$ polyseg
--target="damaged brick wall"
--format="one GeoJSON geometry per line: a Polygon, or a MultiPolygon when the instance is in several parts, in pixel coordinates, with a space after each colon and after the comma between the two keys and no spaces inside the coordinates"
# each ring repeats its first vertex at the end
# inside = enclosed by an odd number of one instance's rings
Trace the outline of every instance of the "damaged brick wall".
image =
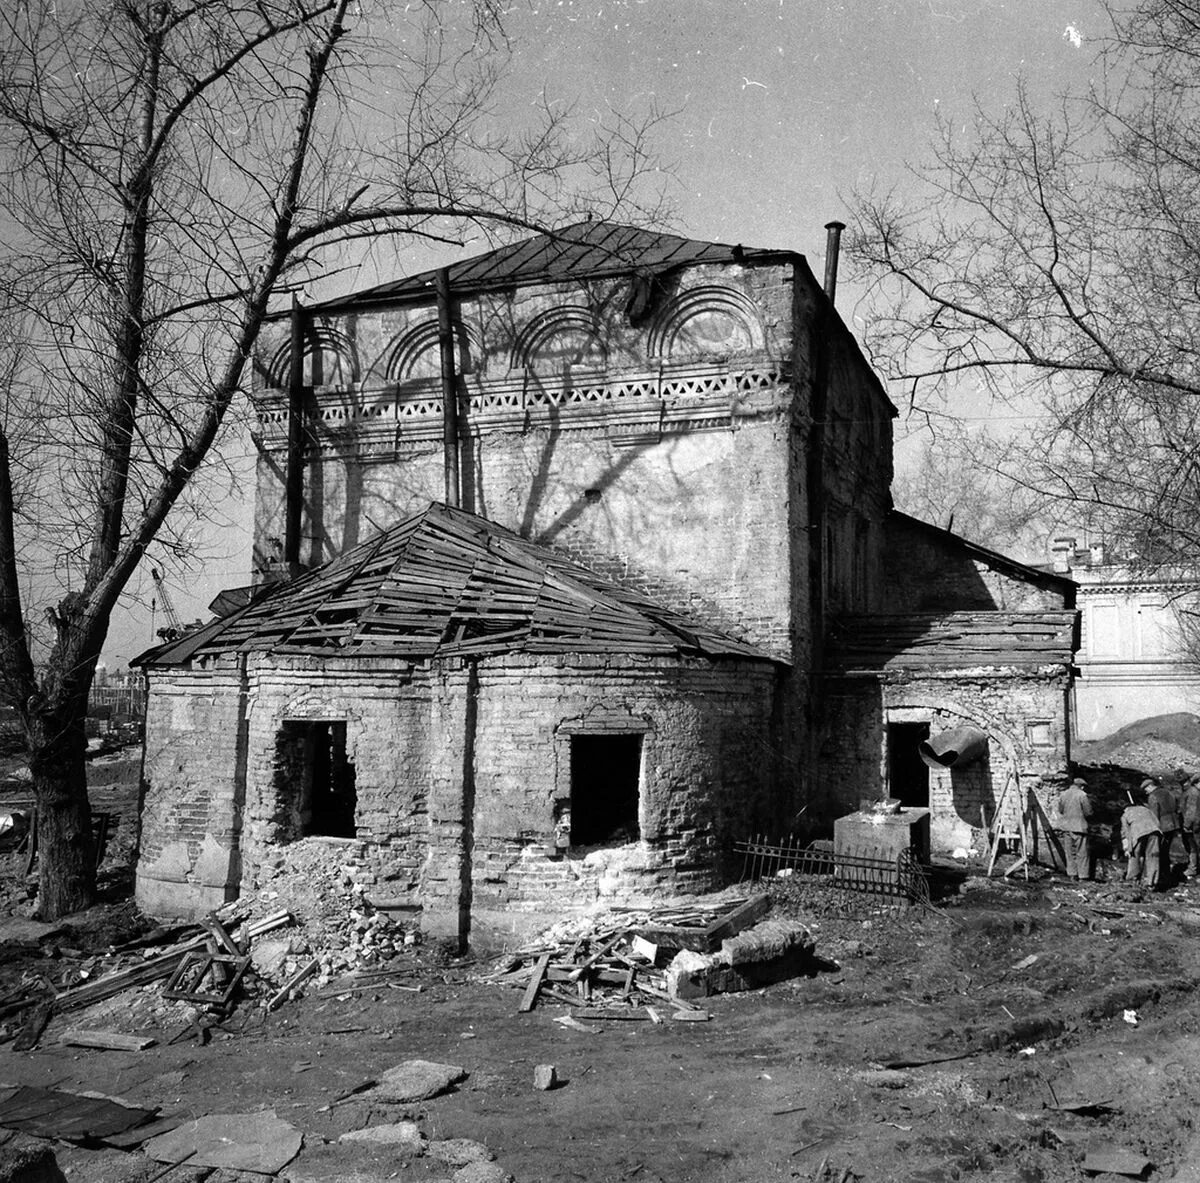
{"type": "MultiPolygon", "coordinates": [[[[634,578],[654,583],[658,597],[680,610],[700,596],[704,618],[790,658],[793,620],[792,551],[807,546],[807,535],[789,528],[804,484],[789,468],[796,460],[789,436],[794,403],[808,404],[788,374],[792,352],[791,267],[701,266],[677,272],[659,300],[658,320],[628,322],[629,279],[520,288],[510,294],[475,296],[461,300],[463,388],[463,506],[527,537],[574,551],[608,556],[634,578]]],[[[435,339],[425,331],[435,313],[430,303],[329,319],[318,330],[324,354],[315,395],[314,440],[306,465],[306,562],[321,563],[384,526],[444,497],[441,414],[435,339]]],[[[259,391],[261,425],[255,567],[267,570],[282,538],[284,418],[278,392],[259,391]]],[[[288,326],[278,323],[264,336],[259,371],[280,380],[288,326]]]]}
{"type": "Polygon", "coordinates": [[[776,804],[771,800],[775,754],[770,722],[777,674],[762,662],[666,662],[647,658],[542,658],[535,667],[514,657],[480,665],[473,851],[472,915],[492,929],[514,925],[513,911],[531,913],[515,922],[526,928],[538,912],[546,916],[594,905],[597,901],[628,902],[658,890],[681,891],[708,888],[722,881],[732,842],[767,822],[776,804]],[[639,840],[553,855],[555,804],[571,796],[571,736],[637,733],[643,738],[638,810],[639,840]]]}
{"type": "Polygon", "coordinates": [[[843,813],[858,809],[862,800],[875,797],[886,783],[888,764],[888,725],[927,723],[931,736],[964,725],[975,726],[990,736],[987,753],[980,761],[947,770],[929,770],[932,848],[945,852],[960,848],[987,849],[982,838],[981,806],[990,824],[1010,773],[1017,772],[1022,793],[1033,790],[1049,815],[1067,778],[1069,758],[1065,703],[1070,674],[1063,666],[1023,671],[965,670],[920,674],[893,672],[878,680],[866,676],[831,680],[825,700],[826,729],[821,750],[821,777],[827,801],[843,813]]]}
{"type": "Polygon", "coordinates": [[[513,657],[412,666],[379,660],[350,663],[251,655],[244,662],[216,658],[208,668],[152,671],[139,899],[151,914],[194,915],[271,877],[296,841],[327,845],[332,860],[355,854],[357,881],[390,900],[423,905],[428,931],[455,936],[468,928],[513,927],[512,915],[580,909],[604,895],[617,900],[657,886],[709,886],[720,879],[728,846],[770,810],[774,768],[771,726],[777,669],[766,662],[582,657],[513,657]],[[627,734],[644,735],[637,810],[641,841],[556,857],[556,805],[571,797],[570,735],[627,734]],[[344,724],[346,758],[353,764],[357,797],[353,839],[297,833],[295,746],[281,756],[280,734],[307,724],[344,724]]]}
{"type": "Polygon", "coordinates": [[[244,688],[239,663],[232,661],[184,673],[149,671],[143,771],[143,798],[136,896],[139,907],[148,915],[175,915],[185,900],[187,915],[200,915],[234,897],[240,877],[239,839],[243,786],[241,767],[244,755],[244,688]]]}

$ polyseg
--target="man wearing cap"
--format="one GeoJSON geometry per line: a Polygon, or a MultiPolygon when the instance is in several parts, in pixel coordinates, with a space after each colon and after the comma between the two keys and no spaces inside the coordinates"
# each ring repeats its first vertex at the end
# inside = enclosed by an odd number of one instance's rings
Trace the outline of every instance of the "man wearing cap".
{"type": "Polygon", "coordinates": [[[1152,888],[1158,884],[1160,867],[1159,850],[1161,833],[1156,816],[1147,806],[1130,803],[1123,812],[1121,822],[1121,832],[1122,844],[1127,856],[1126,881],[1141,880],[1145,886],[1152,888]]]}
{"type": "Polygon", "coordinates": [[[1188,861],[1187,874],[1193,878],[1200,874],[1200,774],[1193,774],[1184,784],[1181,797],[1182,829],[1184,844],[1188,851],[1188,861]]]}
{"type": "Polygon", "coordinates": [[[1174,794],[1154,778],[1147,778],[1140,787],[1147,792],[1146,806],[1155,815],[1161,834],[1159,845],[1159,871],[1157,886],[1164,890],[1172,886],[1171,859],[1173,841],[1180,828],[1180,823],[1174,794]]]}
{"type": "Polygon", "coordinates": [[[1058,799],[1058,814],[1055,827],[1061,834],[1066,857],[1066,874],[1074,881],[1091,879],[1090,854],[1088,839],[1089,822],[1092,815],[1092,805],[1086,790],[1086,781],[1076,778],[1058,799]]]}

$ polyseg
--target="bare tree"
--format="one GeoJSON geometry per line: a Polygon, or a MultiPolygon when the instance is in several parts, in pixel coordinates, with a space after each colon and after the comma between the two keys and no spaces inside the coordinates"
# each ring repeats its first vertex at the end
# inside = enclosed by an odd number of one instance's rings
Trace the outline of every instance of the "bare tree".
{"type": "Polygon", "coordinates": [[[521,124],[500,125],[494,114],[508,52],[499,0],[444,0],[406,5],[343,0],[17,0],[0,14],[0,207],[5,227],[0,263],[5,389],[0,414],[0,695],[25,727],[38,812],[41,914],[52,918],[89,904],[95,889],[83,724],[94,670],[117,599],[197,472],[214,461],[261,325],[277,297],[320,274],[355,242],[456,240],[467,224],[542,228],[585,207],[603,216],[657,203],[647,139],[660,114],[577,126],[569,109],[548,101],[521,124]]]}
{"type": "Polygon", "coordinates": [[[1200,552],[1200,364],[1195,325],[1200,322],[1200,57],[1200,4],[1193,0],[1144,0],[1134,11],[1111,10],[1111,34],[1098,50],[1101,82],[1087,94],[1065,97],[1050,110],[1040,111],[1023,88],[998,117],[977,108],[969,132],[942,121],[933,164],[918,173],[915,196],[859,194],[849,249],[862,275],[873,282],[869,347],[874,360],[903,385],[913,407],[942,410],[953,393],[973,386],[1030,416],[1019,446],[994,463],[1008,478],[1054,503],[1051,511],[1104,531],[1115,545],[1149,563],[1193,558],[1200,552]]]}
{"type": "Polygon", "coordinates": [[[951,423],[943,424],[936,437],[921,436],[920,452],[902,467],[898,465],[891,489],[895,507],[918,518],[954,532],[974,542],[1015,557],[1039,558],[1049,524],[1042,520],[1040,501],[996,472],[995,465],[999,453],[989,443],[951,423]]]}

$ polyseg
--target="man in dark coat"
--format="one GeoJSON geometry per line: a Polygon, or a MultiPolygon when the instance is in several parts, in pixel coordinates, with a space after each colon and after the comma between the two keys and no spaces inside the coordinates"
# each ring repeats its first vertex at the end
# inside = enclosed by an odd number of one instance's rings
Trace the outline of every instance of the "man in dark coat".
{"type": "Polygon", "coordinates": [[[1194,879],[1200,871],[1200,774],[1193,774],[1185,783],[1181,799],[1181,819],[1184,844],[1188,851],[1188,861],[1187,874],[1194,879]]]}
{"type": "Polygon", "coordinates": [[[1171,852],[1174,839],[1180,828],[1175,795],[1155,779],[1149,778],[1141,786],[1147,793],[1146,806],[1155,815],[1161,834],[1159,845],[1159,872],[1157,885],[1161,891],[1172,885],[1171,862],[1171,852]]]}

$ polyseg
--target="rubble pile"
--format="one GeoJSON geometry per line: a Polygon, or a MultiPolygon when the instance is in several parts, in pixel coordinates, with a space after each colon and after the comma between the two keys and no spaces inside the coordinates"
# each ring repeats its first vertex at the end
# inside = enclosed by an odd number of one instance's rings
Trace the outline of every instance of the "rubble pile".
{"type": "Polygon", "coordinates": [[[255,967],[271,980],[283,980],[309,960],[317,960],[316,983],[318,987],[347,972],[384,965],[420,940],[416,923],[399,921],[371,904],[367,894],[375,879],[351,844],[344,859],[331,858],[328,842],[302,840],[278,849],[259,873],[256,891],[242,896],[251,917],[260,917],[284,906],[291,913],[295,926],[288,934],[289,950],[275,963],[255,967]]]}
{"type": "Polygon", "coordinates": [[[539,998],[571,1007],[577,1019],[645,1019],[662,1022],[657,1007],[669,1003],[677,1020],[708,1017],[688,1000],[713,994],[751,989],[819,968],[808,927],[791,920],[764,918],[771,905],[767,894],[708,905],[649,911],[616,910],[600,916],[559,922],[527,947],[502,958],[481,981],[518,987],[524,991],[520,1010],[532,1010],[539,998]]]}

